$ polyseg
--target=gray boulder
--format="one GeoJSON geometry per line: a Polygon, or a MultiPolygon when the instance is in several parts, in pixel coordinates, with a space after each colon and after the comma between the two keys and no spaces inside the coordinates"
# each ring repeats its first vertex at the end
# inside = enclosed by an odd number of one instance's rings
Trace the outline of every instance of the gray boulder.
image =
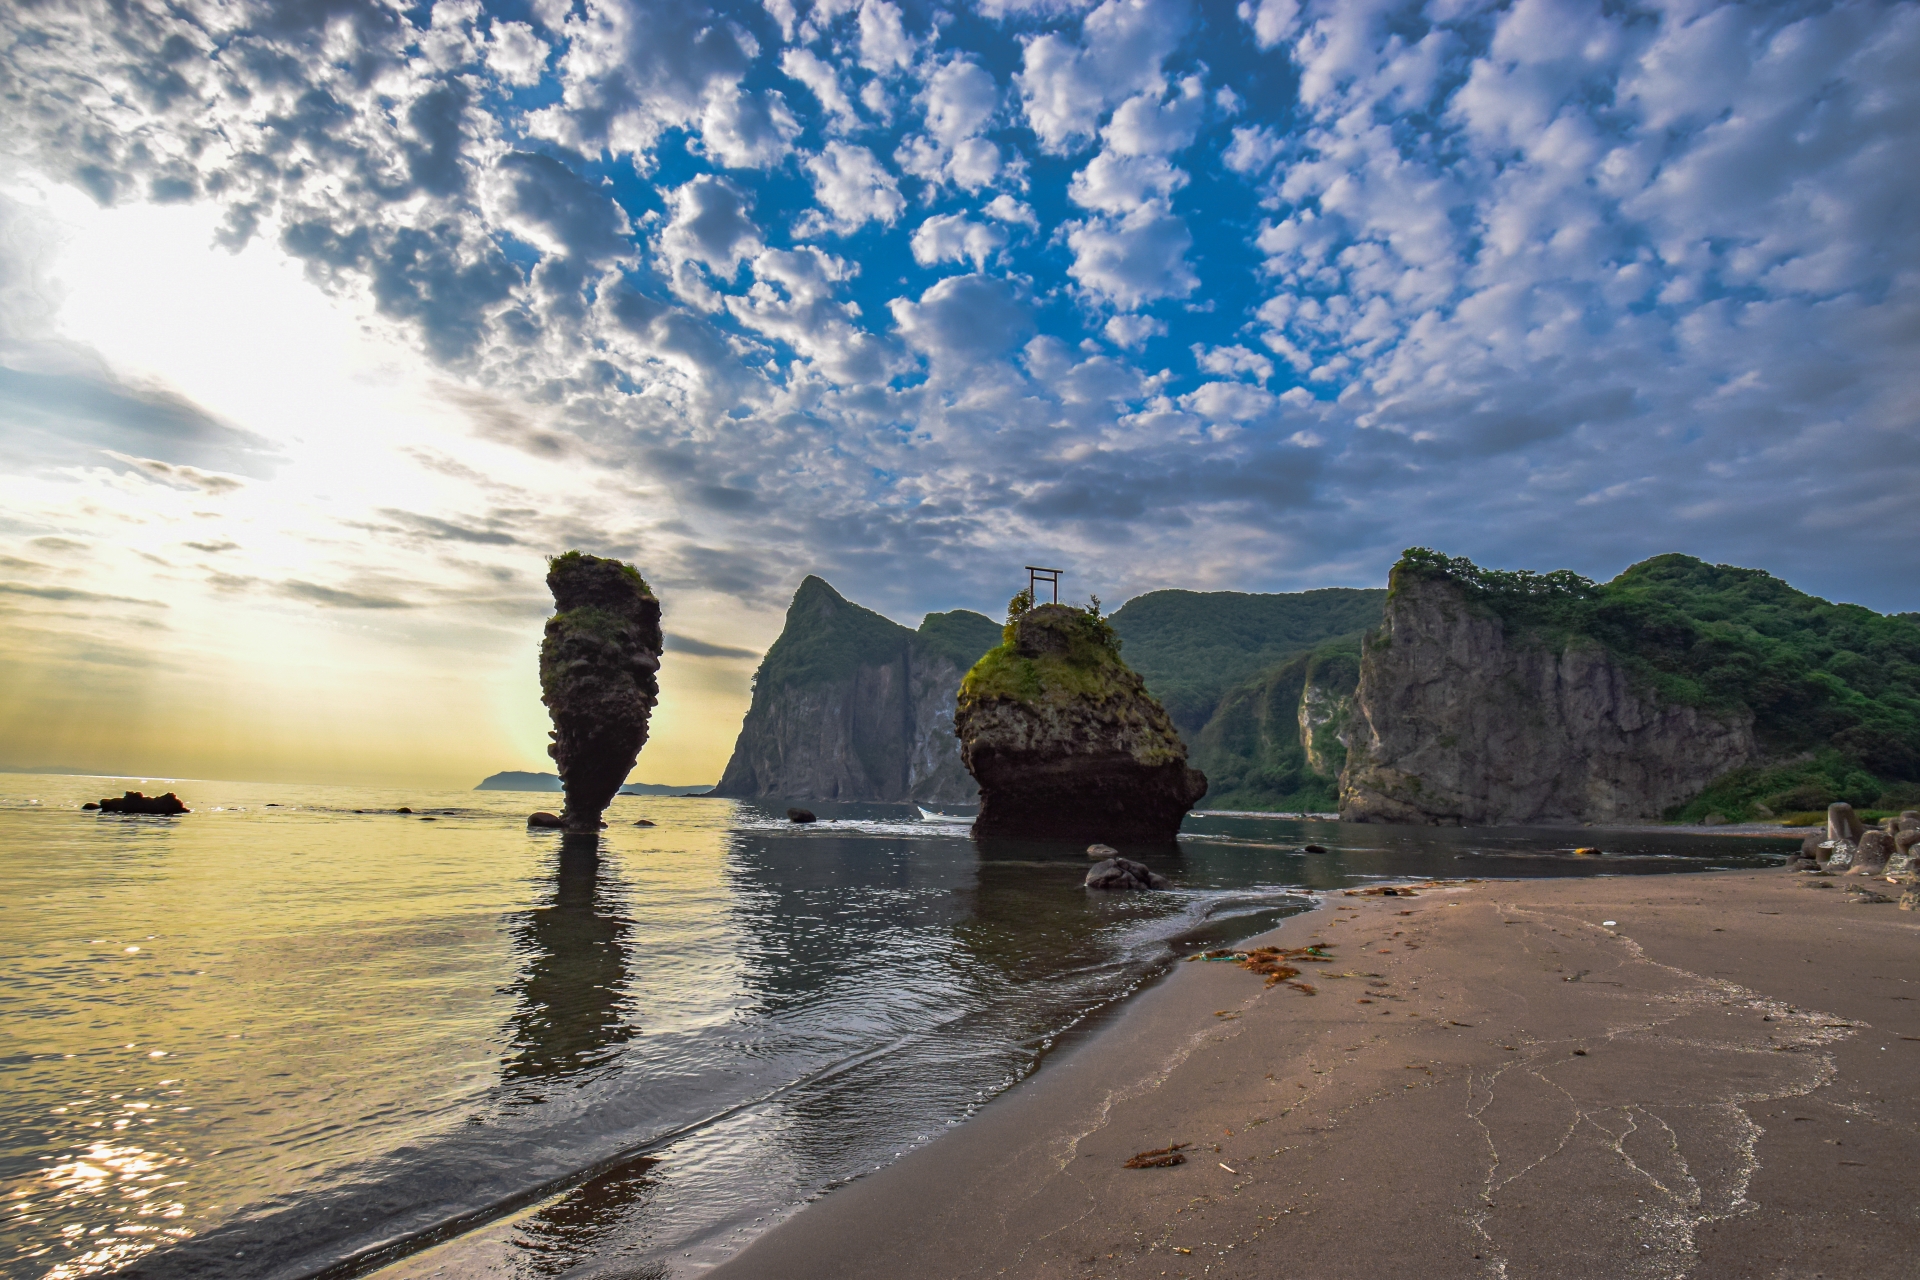
{"type": "Polygon", "coordinates": [[[1085,887],[1092,890],[1125,891],[1172,888],[1172,883],[1140,863],[1116,856],[1104,860],[1089,868],[1084,883],[1085,887]]]}
{"type": "Polygon", "coordinates": [[[1828,840],[1857,842],[1866,829],[1849,803],[1837,802],[1828,807],[1827,836],[1828,840]]]}
{"type": "Polygon", "coordinates": [[[1878,829],[1866,831],[1859,839],[1852,870],[1855,874],[1870,875],[1881,874],[1895,852],[1893,838],[1887,833],[1878,829]]]}
{"type": "Polygon", "coordinates": [[[1096,861],[1112,858],[1119,856],[1119,851],[1111,846],[1099,843],[1088,845],[1087,852],[1088,859],[1096,861]]]}
{"type": "Polygon", "coordinates": [[[1857,850],[1856,846],[1851,840],[1839,839],[1828,842],[1828,856],[1824,863],[1825,869],[1831,872],[1845,872],[1853,866],[1857,850]]]}

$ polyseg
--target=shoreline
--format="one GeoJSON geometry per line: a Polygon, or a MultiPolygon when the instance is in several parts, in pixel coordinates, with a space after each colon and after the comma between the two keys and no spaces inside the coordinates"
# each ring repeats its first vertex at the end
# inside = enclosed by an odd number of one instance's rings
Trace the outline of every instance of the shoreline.
{"type": "Polygon", "coordinates": [[[1920,1251],[1920,1175],[1911,1158],[1920,1125],[1920,917],[1847,891],[1874,883],[1758,870],[1438,885],[1408,898],[1339,892],[1245,945],[1328,945],[1332,964],[1298,963],[1312,996],[1226,963],[1186,963],[1128,1001],[1110,1023],[956,1130],[785,1218],[710,1273],[717,1279],[922,1276],[1370,1276],[1907,1275],[1920,1251]],[[1129,1156],[1186,1142],[1178,1168],[1125,1169],[1129,1156]]]}

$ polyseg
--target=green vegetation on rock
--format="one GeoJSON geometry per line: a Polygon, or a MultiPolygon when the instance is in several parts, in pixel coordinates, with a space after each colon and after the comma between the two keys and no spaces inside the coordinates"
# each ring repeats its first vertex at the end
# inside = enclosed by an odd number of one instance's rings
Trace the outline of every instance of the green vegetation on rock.
{"type": "Polygon", "coordinates": [[[1059,638],[1058,649],[1031,654],[1022,652],[1017,640],[1018,623],[1007,623],[1001,643],[983,655],[962,680],[960,695],[962,703],[1000,697],[1022,703],[1077,703],[1131,695],[1137,679],[1120,657],[1120,641],[1111,623],[1091,611],[1059,606],[1043,606],[1045,614],[1028,615],[1044,619],[1046,635],[1059,638]]]}
{"type": "Polygon", "coordinates": [[[1578,643],[1601,644],[1637,680],[1662,700],[1716,712],[1750,713],[1768,763],[1729,773],[1668,817],[1691,821],[1715,812],[1733,820],[1818,808],[1842,799],[1861,807],[1905,794],[1920,777],[1920,626],[1908,615],[1884,616],[1859,606],[1832,603],[1804,593],[1762,571],[1716,564],[1673,553],[1632,565],[1610,582],[1598,583],[1567,571],[1545,574],[1493,571],[1423,548],[1411,548],[1394,567],[1390,591],[1417,576],[1455,583],[1471,603],[1498,616],[1510,631],[1557,647],[1578,643]]]}
{"type": "Polygon", "coordinates": [[[1184,734],[1197,736],[1229,690],[1255,680],[1280,663],[1336,637],[1351,636],[1380,624],[1386,593],[1380,589],[1330,588],[1286,594],[1160,590],[1134,598],[1112,615],[1112,626],[1124,643],[1127,661],[1142,677],[1184,734]]]}

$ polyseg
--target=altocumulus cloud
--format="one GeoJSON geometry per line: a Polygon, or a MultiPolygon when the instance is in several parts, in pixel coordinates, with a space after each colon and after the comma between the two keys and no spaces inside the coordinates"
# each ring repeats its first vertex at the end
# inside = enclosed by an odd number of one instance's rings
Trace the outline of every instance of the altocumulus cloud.
{"type": "MultiPolygon", "coordinates": [[[[218,206],[227,245],[268,244],[408,338],[491,437],[578,462],[630,505],[687,495],[642,549],[662,581],[700,580],[764,605],[812,567],[895,611],[1000,596],[1000,570],[1030,554],[1064,558],[1107,594],[1164,583],[1252,587],[1373,581],[1402,544],[1427,541],[1496,562],[1603,572],[1667,548],[1757,565],[1885,607],[1908,601],[1920,567],[1919,241],[1907,225],[1920,194],[1920,9],[1913,4],[1360,4],[1245,0],[1234,17],[1173,0],[987,5],[934,18],[918,6],[617,0],[400,9],[371,1],[184,7],[77,0],[1,13],[14,165],[108,204],[204,202],[218,206]]],[[[241,482],[214,466],[248,444],[189,405],[23,368],[0,371],[0,396],[116,422],[96,438],[149,478],[214,495],[241,482]]],[[[393,508],[390,529],[418,544],[507,545],[565,529],[393,508]]],[[[279,594],[338,609],[402,609],[400,598],[282,578],[279,594]]]]}

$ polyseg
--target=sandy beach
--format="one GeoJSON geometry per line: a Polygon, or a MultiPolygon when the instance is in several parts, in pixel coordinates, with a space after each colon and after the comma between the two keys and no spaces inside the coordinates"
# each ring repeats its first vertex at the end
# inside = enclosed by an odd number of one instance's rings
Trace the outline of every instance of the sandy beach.
{"type": "Polygon", "coordinates": [[[1412,898],[1341,894],[1248,945],[1323,946],[1332,962],[1298,964],[1314,995],[1225,961],[1184,963],[1095,1033],[957,1131],[801,1211],[713,1273],[724,1280],[826,1277],[1387,1277],[1913,1277],[1920,1267],[1920,917],[1850,891],[1863,882],[1770,871],[1492,882],[1419,889],[1412,898]],[[1182,1164],[1128,1169],[1131,1156],[1178,1145],[1182,1164]]]}

